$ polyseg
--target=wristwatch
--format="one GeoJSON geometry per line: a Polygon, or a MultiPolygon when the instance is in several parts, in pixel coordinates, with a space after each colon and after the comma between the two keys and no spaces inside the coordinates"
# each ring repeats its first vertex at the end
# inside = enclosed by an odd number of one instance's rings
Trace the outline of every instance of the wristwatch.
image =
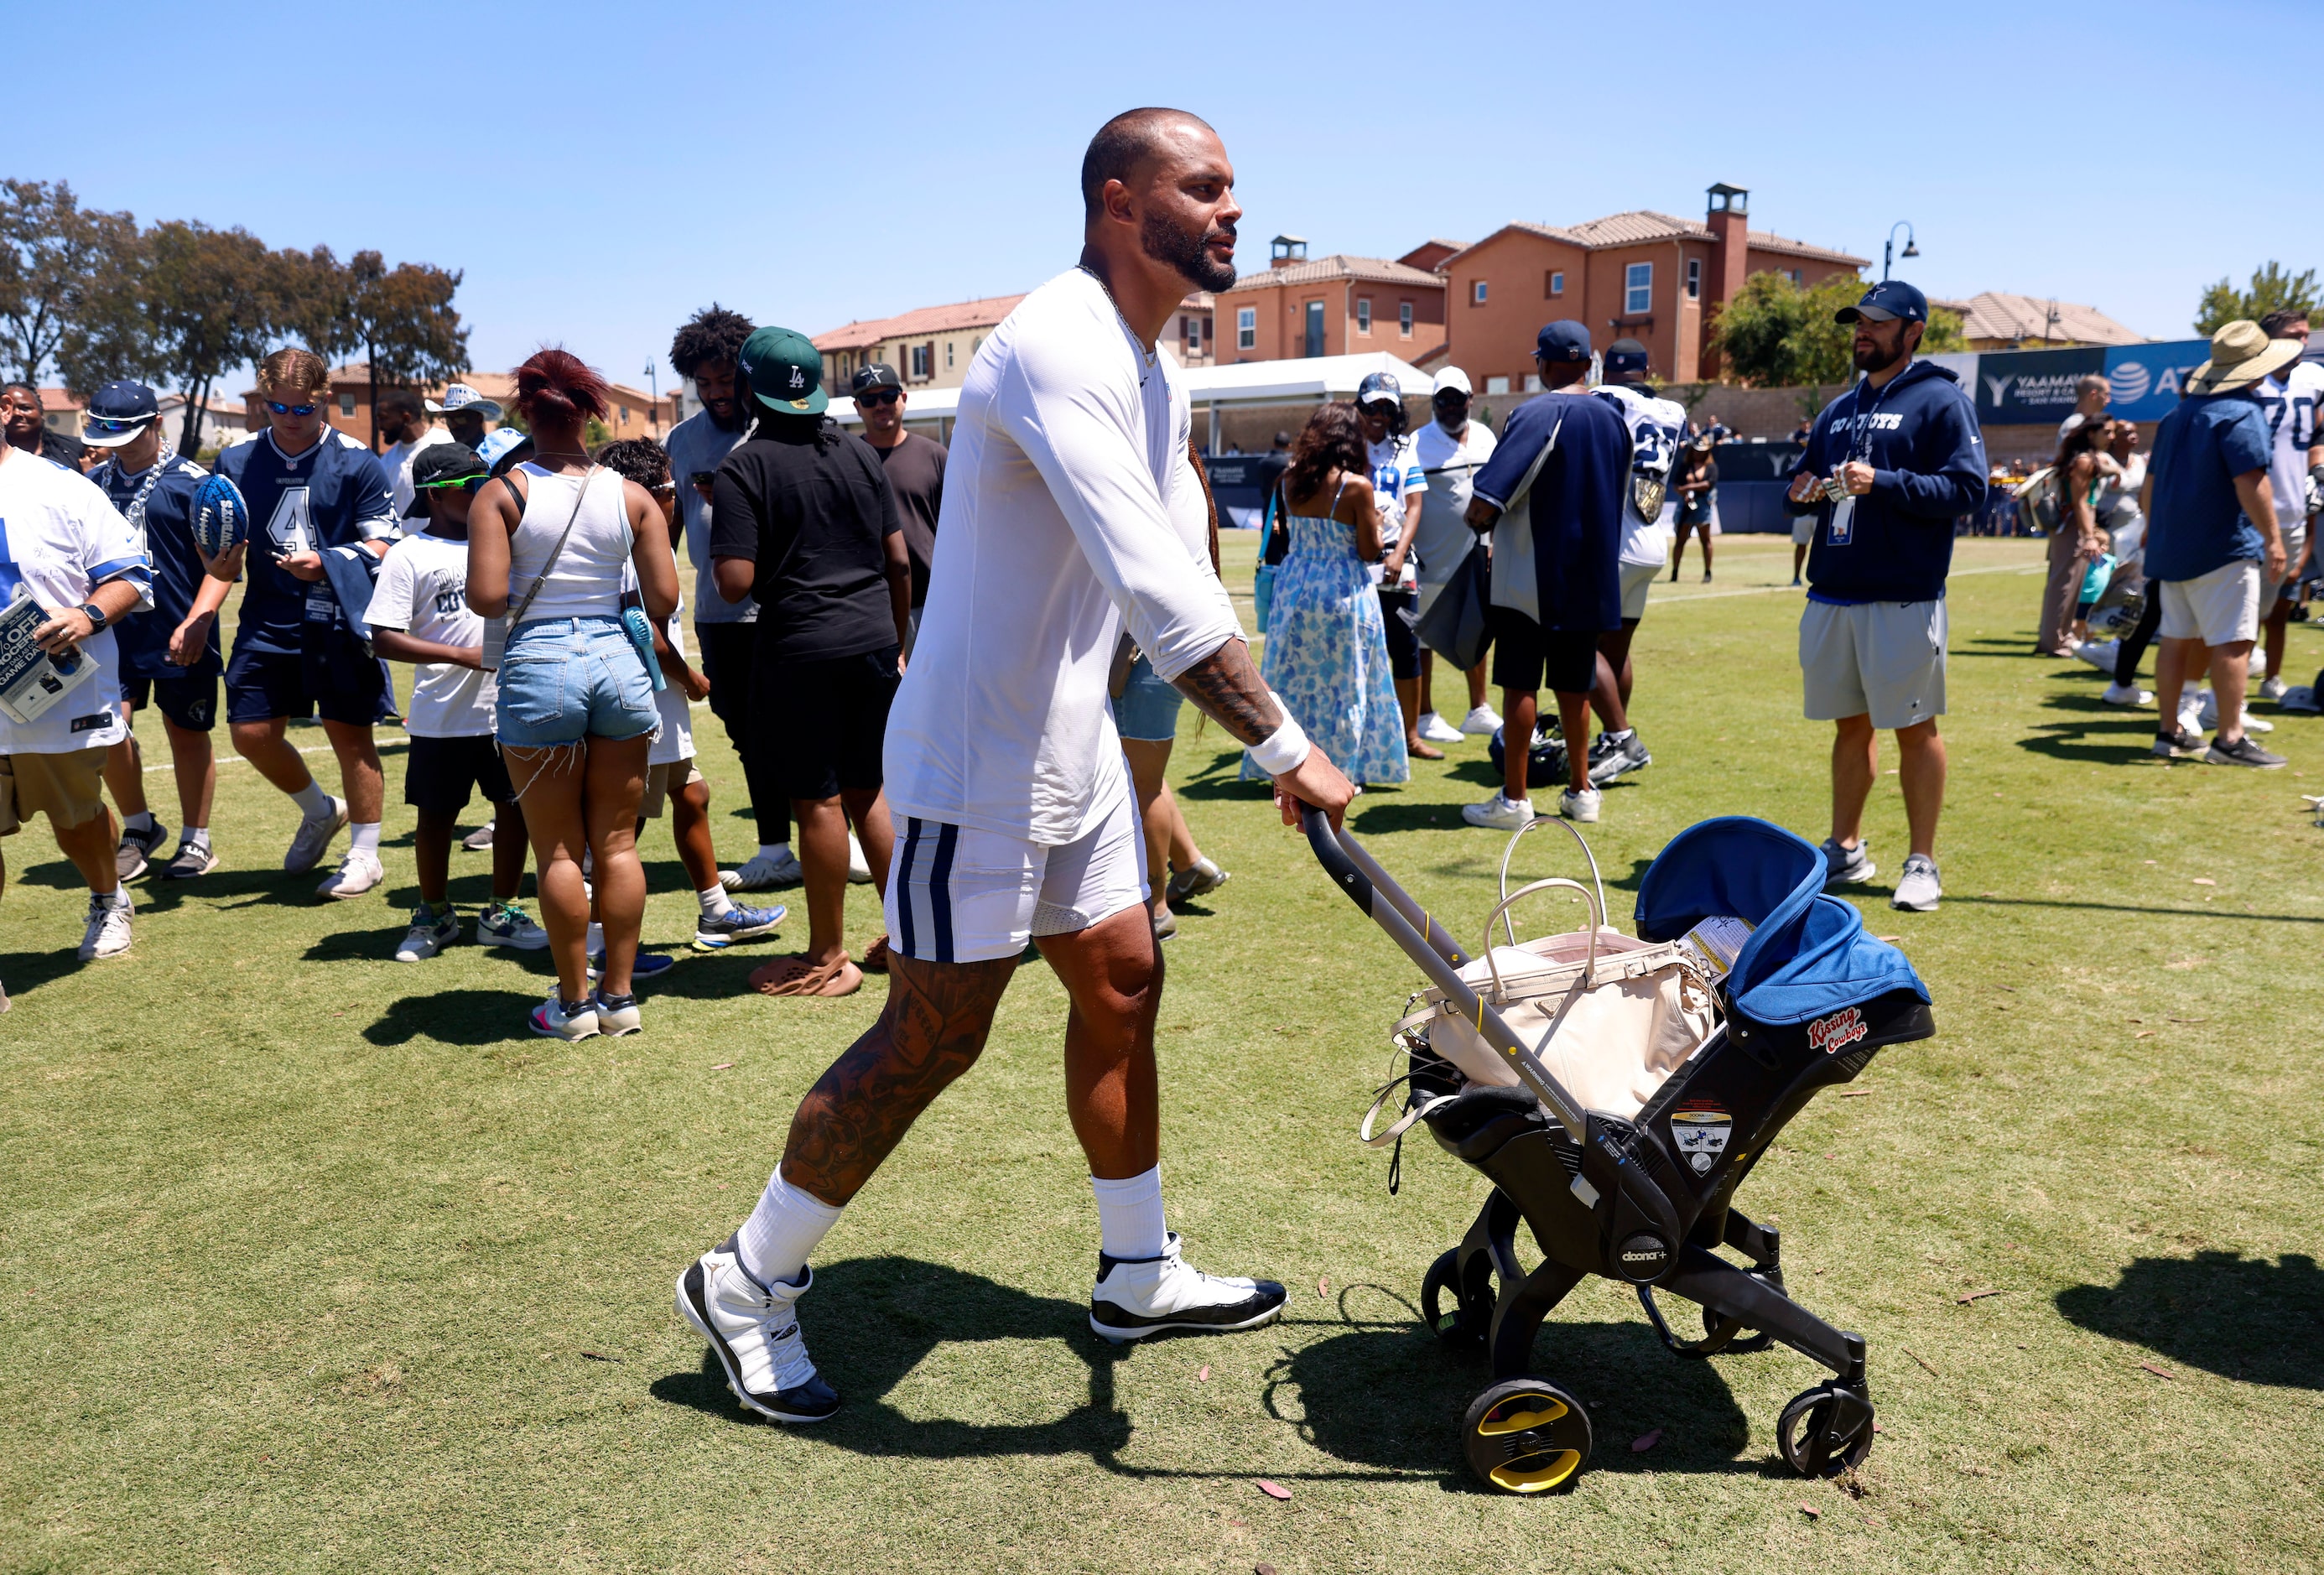
{"type": "Polygon", "coordinates": [[[90,621],[92,635],[106,628],[107,619],[103,610],[92,603],[81,604],[78,610],[90,621]]]}

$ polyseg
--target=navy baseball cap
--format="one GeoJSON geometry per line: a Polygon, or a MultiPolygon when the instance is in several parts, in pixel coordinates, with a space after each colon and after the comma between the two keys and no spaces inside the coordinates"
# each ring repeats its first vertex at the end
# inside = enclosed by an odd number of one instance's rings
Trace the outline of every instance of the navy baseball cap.
{"type": "Polygon", "coordinates": [[[1860,318],[1878,323],[1900,318],[1907,322],[1928,322],[1927,299],[1920,290],[1902,281],[1887,280],[1872,285],[1855,306],[1840,309],[1835,315],[1836,322],[1850,325],[1860,318]]]}
{"type": "Polygon", "coordinates": [[[1536,355],[1538,358],[1556,363],[1586,363],[1591,358],[1592,349],[1590,333],[1585,325],[1575,320],[1560,320],[1543,327],[1537,336],[1536,355]]]}
{"type": "Polygon", "coordinates": [[[134,440],[159,417],[157,395],[149,386],[133,381],[120,380],[106,383],[91,397],[86,413],[82,440],[87,447],[107,449],[121,447],[134,440]]]}
{"type": "Polygon", "coordinates": [[[1648,369],[1649,358],[1647,348],[1639,341],[1629,336],[1616,340],[1605,355],[1604,370],[1609,376],[1634,371],[1643,372],[1648,369]]]}
{"type": "Polygon", "coordinates": [[[1357,392],[1357,401],[1360,406],[1366,403],[1379,401],[1400,405],[1402,398],[1400,385],[1394,374],[1383,372],[1376,372],[1366,375],[1360,382],[1357,392]]]}

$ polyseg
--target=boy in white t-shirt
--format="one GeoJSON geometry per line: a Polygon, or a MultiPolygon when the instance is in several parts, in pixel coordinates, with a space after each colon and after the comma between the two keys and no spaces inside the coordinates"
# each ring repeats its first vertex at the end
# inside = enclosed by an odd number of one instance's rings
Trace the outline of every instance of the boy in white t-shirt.
{"type": "MultiPolygon", "coordinates": [[[[710,786],[696,764],[690,722],[690,705],[708,698],[711,680],[693,667],[684,646],[682,598],[656,649],[667,686],[656,695],[662,727],[649,753],[648,773],[641,806],[641,822],[659,817],[667,802],[678,852],[700,909],[692,945],[696,952],[722,949],[736,941],[770,935],[788,913],[784,904],[759,907],[735,902],[720,879],[709,818],[710,786]]],[[[599,452],[599,462],[648,491],[669,524],[678,508],[678,494],[667,452],[659,442],[646,438],[613,443],[599,452]]]]}
{"type": "Polygon", "coordinates": [[[411,459],[414,496],[426,502],[429,526],[395,542],[384,558],[366,614],[375,651],[386,659],[419,664],[406,723],[409,738],[405,800],[419,812],[413,846],[420,898],[394,959],[411,963],[432,957],[460,937],[460,920],[447,895],[450,852],[458,817],[476,789],[494,806],[493,903],[476,920],[477,942],[537,951],[548,945],[547,933],[516,903],[529,849],[523,819],[494,736],[495,679],[481,668],[484,621],[466,605],[467,521],[475,490],[487,477],[487,466],[467,446],[448,441],[424,447],[411,459]]]}

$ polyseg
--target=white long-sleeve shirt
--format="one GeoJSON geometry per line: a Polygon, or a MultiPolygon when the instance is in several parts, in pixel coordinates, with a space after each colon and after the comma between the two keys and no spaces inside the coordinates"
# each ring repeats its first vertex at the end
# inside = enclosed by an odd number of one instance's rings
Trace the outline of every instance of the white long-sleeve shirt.
{"type": "Polygon", "coordinates": [[[1074,841],[1129,788],[1106,691],[1111,657],[1124,622],[1161,677],[1171,679],[1241,634],[1226,592],[1207,560],[1206,517],[1188,452],[1191,408],[1167,356],[1147,356],[1096,279],[1077,268],[1049,281],[1027,297],[976,352],[959,397],[927,597],[915,649],[890,714],[884,757],[886,795],[898,812],[1056,847],[1074,841]]]}

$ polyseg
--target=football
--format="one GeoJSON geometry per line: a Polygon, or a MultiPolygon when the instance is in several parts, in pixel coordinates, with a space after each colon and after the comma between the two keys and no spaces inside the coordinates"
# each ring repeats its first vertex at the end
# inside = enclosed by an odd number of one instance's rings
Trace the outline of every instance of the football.
{"type": "Polygon", "coordinates": [[[202,481],[196,492],[192,511],[192,530],[197,546],[205,556],[213,557],[247,539],[250,510],[237,484],[222,474],[211,474],[202,481]]]}

